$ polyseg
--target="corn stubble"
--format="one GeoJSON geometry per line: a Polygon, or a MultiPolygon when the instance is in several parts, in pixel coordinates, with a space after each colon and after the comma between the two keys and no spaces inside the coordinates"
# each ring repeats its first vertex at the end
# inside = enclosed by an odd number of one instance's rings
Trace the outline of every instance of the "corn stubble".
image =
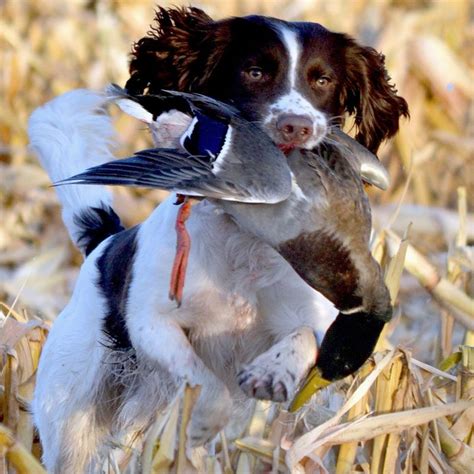
{"type": "MultiPolygon", "coordinates": [[[[473,196],[466,191],[474,188],[474,142],[466,131],[474,126],[472,74],[474,63],[468,52],[474,41],[474,30],[469,21],[469,1],[445,2],[303,1],[219,2],[210,0],[199,4],[215,17],[256,13],[320,22],[333,29],[351,33],[385,52],[389,71],[411,110],[411,121],[403,124],[397,138],[379,153],[394,181],[386,194],[370,191],[377,231],[372,242],[374,255],[383,267],[395,310],[394,322],[386,327],[372,358],[354,375],[317,393],[309,404],[294,415],[268,402],[258,402],[248,428],[238,441],[229,441],[222,433],[211,456],[198,449],[191,457],[186,448],[186,428],[200,387],[183,387],[165,413],[158,413],[149,429],[121,445],[103,468],[107,473],[184,473],[196,471],[246,474],[263,472],[408,473],[472,472],[474,464],[474,256],[471,244],[474,239],[473,196]],[[426,300],[430,302],[427,326],[420,323],[417,313],[423,313],[426,300]],[[403,304],[414,293],[422,303],[413,310],[403,304]]],[[[124,83],[127,77],[127,56],[132,41],[142,36],[151,21],[153,2],[64,2],[32,0],[28,2],[3,2],[0,6],[0,198],[1,206],[0,247],[0,302],[0,336],[0,472],[43,473],[41,450],[27,407],[33,393],[39,356],[51,322],[68,300],[81,258],[68,244],[56,199],[46,176],[28,150],[25,124],[31,109],[58,94],[75,87],[101,87],[108,82],[124,83]]],[[[118,189],[116,207],[128,225],[144,219],[164,193],[144,192],[118,189]]],[[[122,154],[147,147],[148,136],[126,117],[117,117],[122,154]]]]}

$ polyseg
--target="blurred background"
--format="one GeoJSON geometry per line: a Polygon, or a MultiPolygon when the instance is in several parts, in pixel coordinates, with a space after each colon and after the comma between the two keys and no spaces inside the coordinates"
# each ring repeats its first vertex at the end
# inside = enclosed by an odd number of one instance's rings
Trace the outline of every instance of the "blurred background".
{"type": "MultiPolygon", "coordinates": [[[[350,33],[362,43],[373,46],[386,55],[387,67],[400,93],[410,104],[411,120],[403,122],[398,137],[381,149],[380,158],[390,170],[392,185],[386,193],[371,191],[375,224],[378,230],[389,222],[397,204],[403,201],[392,227],[401,235],[410,221],[414,223],[410,242],[429,258],[440,274],[444,274],[458,228],[458,187],[466,187],[468,208],[472,209],[474,173],[473,100],[474,43],[473,2],[465,0],[229,0],[225,2],[209,0],[192,2],[214,18],[255,13],[275,16],[288,20],[316,21],[333,30],[350,33]]],[[[54,318],[70,297],[81,257],[71,245],[60,218],[60,210],[48,177],[28,150],[27,118],[36,107],[61,93],[80,87],[100,89],[110,82],[124,84],[128,76],[128,61],[132,43],[146,34],[153,19],[155,2],[142,0],[0,0],[0,300],[19,312],[27,310],[29,317],[54,318]]],[[[407,275],[402,278],[400,300],[391,340],[411,346],[419,357],[431,362],[439,351],[440,309],[415,278],[407,275]]],[[[118,211],[128,225],[142,221],[162,198],[164,193],[116,189],[118,211]]],[[[144,128],[115,112],[120,138],[117,156],[147,145],[149,137],[144,128]]],[[[462,286],[470,291],[472,268],[472,247],[458,245],[458,263],[462,269],[462,286]]],[[[474,235],[472,216],[468,214],[465,222],[468,242],[474,235]]],[[[449,353],[452,342],[460,341],[455,337],[442,352],[449,353]]],[[[162,0],[161,6],[172,5],[162,0]]]]}

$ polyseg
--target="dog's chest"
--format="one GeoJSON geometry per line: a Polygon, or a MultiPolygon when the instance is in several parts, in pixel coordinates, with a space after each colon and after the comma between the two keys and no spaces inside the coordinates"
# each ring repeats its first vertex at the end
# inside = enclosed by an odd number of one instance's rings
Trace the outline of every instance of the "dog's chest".
{"type": "Polygon", "coordinates": [[[194,207],[188,228],[192,240],[191,253],[184,292],[187,297],[183,302],[182,311],[203,313],[199,319],[213,320],[212,314],[229,328],[246,328],[256,317],[257,296],[260,289],[269,286],[281,277],[283,259],[272,247],[255,236],[241,230],[229,215],[223,213],[219,206],[209,202],[203,202],[194,207]],[[204,314],[210,315],[205,319],[204,314]]]}
{"type": "Polygon", "coordinates": [[[217,374],[229,387],[235,385],[235,375],[243,363],[247,363],[268,347],[269,343],[265,334],[261,330],[260,320],[256,304],[241,295],[236,294],[218,295],[207,294],[195,295],[190,302],[193,306],[192,316],[198,316],[186,331],[188,339],[198,355],[213,372],[217,374]]]}
{"type": "Polygon", "coordinates": [[[179,311],[179,318],[181,325],[196,337],[210,337],[215,338],[222,334],[230,334],[235,335],[250,330],[253,326],[257,317],[257,311],[255,302],[243,295],[222,292],[217,290],[217,288],[207,287],[189,297],[182,307],[179,311]]]}
{"type": "Polygon", "coordinates": [[[202,202],[194,207],[188,226],[192,241],[191,252],[184,290],[182,307],[172,309],[169,314],[183,329],[199,356],[219,373],[237,366],[259,353],[268,346],[267,336],[263,328],[262,315],[259,311],[259,292],[282,278],[287,268],[287,264],[277,252],[267,244],[246,232],[242,232],[229,216],[221,212],[210,202],[202,202]]]}

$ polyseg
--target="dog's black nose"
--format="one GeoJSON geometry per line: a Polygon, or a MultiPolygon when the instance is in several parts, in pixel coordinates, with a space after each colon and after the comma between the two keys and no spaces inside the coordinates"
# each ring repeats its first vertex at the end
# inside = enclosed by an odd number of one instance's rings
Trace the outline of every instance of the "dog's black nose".
{"type": "Polygon", "coordinates": [[[313,132],[313,122],[308,116],[289,114],[284,114],[279,117],[276,124],[276,127],[280,135],[284,142],[296,145],[302,145],[310,138],[313,132]]]}

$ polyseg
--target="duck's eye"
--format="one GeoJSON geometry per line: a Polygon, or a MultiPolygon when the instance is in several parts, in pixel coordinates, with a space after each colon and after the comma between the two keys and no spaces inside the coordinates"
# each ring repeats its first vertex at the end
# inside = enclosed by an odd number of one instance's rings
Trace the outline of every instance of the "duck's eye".
{"type": "Polygon", "coordinates": [[[253,81],[259,81],[263,79],[264,75],[262,68],[258,67],[251,67],[245,71],[245,73],[250,80],[253,81]]]}
{"type": "Polygon", "coordinates": [[[320,87],[326,87],[331,82],[329,78],[325,76],[324,76],[317,78],[316,84],[320,87]]]}

